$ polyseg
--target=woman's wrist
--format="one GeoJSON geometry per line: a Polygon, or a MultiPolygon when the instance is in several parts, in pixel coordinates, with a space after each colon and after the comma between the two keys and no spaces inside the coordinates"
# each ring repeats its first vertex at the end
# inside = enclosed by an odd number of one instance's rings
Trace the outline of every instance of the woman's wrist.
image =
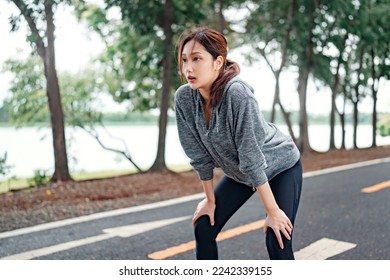
{"type": "Polygon", "coordinates": [[[209,180],[205,181],[202,181],[202,184],[204,192],[206,196],[206,201],[215,204],[215,197],[213,187],[213,180],[209,180]]]}
{"type": "Polygon", "coordinates": [[[265,209],[268,215],[271,215],[275,213],[279,210],[279,207],[275,200],[275,199],[271,190],[270,186],[268,182],[266,182],[266,183],[256,188],[263,203],[265,209]]]}
{"type": "Polygon", "coordinates": [[[276,205],[272,207],[269,207],[265,209],[268,215],[272,215],[271,216],[275,214],[279,211],[280,207],[279,209],[278,205],[276,205]]]}

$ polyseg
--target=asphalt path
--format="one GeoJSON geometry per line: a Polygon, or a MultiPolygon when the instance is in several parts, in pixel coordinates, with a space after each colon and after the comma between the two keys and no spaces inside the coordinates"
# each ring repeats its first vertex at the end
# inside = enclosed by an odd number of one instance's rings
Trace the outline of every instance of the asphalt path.
{"type": "MultiPolygon", "coordinates": [[[[103,260],[107,259],[130,260],[165,259],[194,260],[195,256],[191,218],[196,205],[203,198],[203,194],[191,196],[147,205],[101,213],[7,232],[0,233],[0,259],[91,260],[96,259],[103,260]]],[[[380,160],[304,174],[302,196],[294,231],[293,247],[298,259],[307,259],[390,260],[390,213],[388,208],[390,199],[390,158],[380,160]]],[[[262,227],[262,222],[265,217],[265,212],[257,193],[239,210],[225,226],[218,245],[220,259],[230,260],[241,259],[268,259],[262,227]]]]}

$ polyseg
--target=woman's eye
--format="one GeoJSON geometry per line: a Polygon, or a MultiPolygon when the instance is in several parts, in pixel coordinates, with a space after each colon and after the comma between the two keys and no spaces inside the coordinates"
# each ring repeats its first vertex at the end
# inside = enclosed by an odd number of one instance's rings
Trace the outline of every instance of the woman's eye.
{"type": "Polygon", "coordinates": [[[199,57],[195,57],[193,60],[195,61],[199,61],[201,59],[199,57]]]}
{"type": "Polygon", "coordinates": [[[182,59],[182,62],[185,63],[187,62],[187,59],[182,59]]]}

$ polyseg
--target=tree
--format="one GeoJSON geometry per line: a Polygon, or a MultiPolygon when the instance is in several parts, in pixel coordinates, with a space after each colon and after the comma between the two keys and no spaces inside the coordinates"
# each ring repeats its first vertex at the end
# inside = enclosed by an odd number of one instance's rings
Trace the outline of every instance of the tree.
{"type": "Polygon", "coordinates": [[[293,130],[290,118],[290,113],[286,111],[280,99],[280,75],[289,62],[289,53],[292,49],[289,46],[294,26],[294,17],[297,11],[297,0],[289,1],[281,0],[275,1],[272,0],[268,1],[262,1],[261,3],[250,8],[250,15],[247,20],[245,28],[245,37],[255,51],[254,54],[250,54],[250,60],[252,62],[258,52],[264,59],[274,75],[275,79],[274,101],[273,102],[270,121],[274,123],[276,116],[276,105],[280,108],[292,139],[296,142],[297,141],[293,130]],[[271,60],[277,60],[279,62],[273,64],[271,60]],[[278,57],[276,59],[271,58],[278,57]]]}
{"type": "Polygon", "coordinates": [[[376,146],[377,119],[377,95],[381,78],[390,79],[390,64],[388,61],[390,58],[390,30],[388,23],[390,20],[390,0],[384,0],[380,1],[372,0],[363,1],[362,10],[367,12],[368,16],[367,17],[368,22],[364,31],[364,40],[372,47],[368,50],[370,58],[369,64],[370,74],[369,84],[371,84],[371,93],[373,101],[372,122],[372,147],[376,146]]]}
{"type": "Polygon", "coordinates": [[[341,146],[344,147],[345,139],[344,140],[345,132],[344,108],[341,112],[336,105],[336,98],[342,91],[342,80],[345,75],[345,61],[347,61],[352,48],[355,44],[353,34],[353,21],[356,17],[355,9],[352,2],[323,1],[318,14],[317,23],[315,30],[316,34],[316,44],[314,49],[315,63],[313,67],[313,75],[331,89],[330,133],[329,147],[330,151],[336,148],[335,141],[335,133],[336,113],[340,116],[342,127],[342,133],[343,137],[341,146]]]}
{"type": "Polygon", "coordinates": [[[172,103],[173,92],[180,84],[175,65],[175,41],[185,28],[201,23],[209,23],[213,24],[219,22],[220,29],[223,23],[224,30],[229,31],[228,23],[221,19],[223,15],[222,9],[235,1],[199,1],[195,0],[181,1],[176,0],[158,1],[135,1],[105,0],[106,7],[100,8],[95,5],[80,3],[76,6],[79,17],[87,19],[92,29],[104,36],[107,47],[107,51],[103,58],[109,72],[116,73],[119,82],[114,83],[111,92],[117,101],[130,100],[132,110],[144,111],[158,108],[160,112],[159,125],[159,133],[157,155],[151,170],[163,170],[167,169],[165,162],[165,141],[168,111],[172,103]],[[118,6],[121,12],[121,18],[109,20],[106,15],[107,11],[118,6]],[[219,13],[218,22],[212,19],[219,13]]]}
{"type": "Polygon", "coordinates": [[[316,19],[321,0],[307,1],[305,0],[300,2],[298,9],[299,13],[296,33],[296,43],[295,48],[296,50],[298,70],[299,74],[298,81],[298,91],[300,108],[299,115],[299,136],[298,147],[301,153],[310,152],[311,148],[309,140],[308,127],[308,121],[306,105],[307,95],[307,88],[310,75],[314,65],[314,48],[315,36],[314,32],[316,25],[316,19]]]}
{"type": "Polygon", "coordinates": [[[58,3],[52,0],[36,1],[29,2],[17,0],[11,0],[20,11],[20,15],[11,18],[12,31],[16,31],[21,17],[23,17],[29,26],[30,32],[28,39],[36,50],[43,64],[46,81],[46,94],[48,98],[48,102],[50,114],[50,119],[53,137],[53,147],[55,164],[54,169],[54,173],[51,179],[53,181],[63,181],[72,180],[69,172],[65,138],[64,119],[61,101],[60,89],[57,76],[55,60],[55,51],[54,44],[55,38],[54,11],[58,3]],[[42,24],[46,27],[39,29],[42,24]]]}
{"type": "MultiPolygon", "coordinates": [[[[103,94],[107,91],[106,86],[111,78],[103,75],[100,72],[98,66],[93,69],[86,68],[76,74],[64,73],[58,73],[61,81],[62,102],[67,125],[81,128],[95,139],[101,147],[107,150],[118,153],[131,162],[138,171],[143,172],[133,160],[127,147],[123,139],[124,151],[117,148],[110,147],[103,142],[96,128],[97,125],[105,128],[102,119],[102,113],[98,108],[102,108],[102,104],[98,103],[99,95],[103,94]]],[[[49,119],[49,115],[47,103],[47,97],[45,94],[45,80],[43,77],[43,68],[37,56],[29,56],[26,61],[10,59],[5,62],[4,70],[11,72],[15,77],[11,82],[10,91],[13,93],[5,100],[5,104],[9,109],[11,121],[18,126],[30,123],[39,122],[47,122],[49,119]]]]}

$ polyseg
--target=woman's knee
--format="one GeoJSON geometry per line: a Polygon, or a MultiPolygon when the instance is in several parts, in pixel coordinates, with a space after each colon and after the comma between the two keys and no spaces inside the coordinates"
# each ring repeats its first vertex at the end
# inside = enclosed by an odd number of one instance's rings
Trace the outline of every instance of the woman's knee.
{"type": "Polygon", "coordinates": [[[199,217],[195,223],[194,228],[195,239],[198,241],[210,241],[216,238],[215,231],[213,227],[212,225],[211,227],[209,216],[205,215],[200,217],[199,217]]]}
{"type": "Polygon", "coordinates": [[[275,234],[272,229],[268,229],[268,231],[266,237],[266,245],[269,256],[271,260],[280,259],[280,260],[285,259],[294,259],[294,257],[292,247],[292,241],[287,239],[284,237],[282,237],[284,249],[281,249],[278,241],[275,234]]]}

